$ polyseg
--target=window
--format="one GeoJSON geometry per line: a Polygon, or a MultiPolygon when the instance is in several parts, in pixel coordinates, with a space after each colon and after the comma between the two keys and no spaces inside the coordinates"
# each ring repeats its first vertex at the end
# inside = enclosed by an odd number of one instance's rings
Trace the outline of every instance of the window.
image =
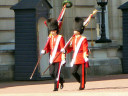
{"type": "MultiPolygon", "coordinates": [[[[99,10],[96,15],[96,27],[97,35],[97,39],[100,39],[101,35],[101,27],[102,19],[102,15],[101,8],[100,7],[96,8],[99,10]]],[[[109,32],[108,28],[109,30],[108,21],[108,9],[106,5],[105,9],[104,14],[105,12],[105,30],[106,36],[109,40],[109,32]]]]}

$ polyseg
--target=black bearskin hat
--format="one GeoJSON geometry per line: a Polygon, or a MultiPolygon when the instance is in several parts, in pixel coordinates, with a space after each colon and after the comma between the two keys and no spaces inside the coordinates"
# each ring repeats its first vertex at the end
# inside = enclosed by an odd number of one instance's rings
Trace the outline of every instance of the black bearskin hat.
{"type": "Polygon", "coordinates": [[[83,25],[84,19],[79,17],[75,17],[75,26],[74,30],[80,32],[80,34],[82,34],[84,30],[84,26],[83,25]]]}
{"type": "Polygon", "coordinates": [[[55,19],[51,18],[47,20],[47,24],[49,32],[50,31],[57,30],[57,32],[59,28],[58,27],[58,21],[55,19]]]}

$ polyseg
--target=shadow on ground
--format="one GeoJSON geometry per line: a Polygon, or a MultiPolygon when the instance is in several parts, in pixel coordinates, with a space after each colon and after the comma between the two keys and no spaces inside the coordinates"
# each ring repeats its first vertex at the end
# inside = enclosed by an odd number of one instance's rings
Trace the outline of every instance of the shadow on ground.
{"type": "MultiPolygon", "coordinates": [[[[3,88],[9,87],[20,86],[32,85],[45,84],[52,84],[55,82],[52,80],[48,80],[46,81],[0,81],[0,89],[3,88]]],[[[120,74],[118,75],[111,75],[103,76],[99,76],[91,77],[93,76],[89,77],[88,75],[87,82],[96,81],[110,80],[119,79],[128,79],[128,74],[120,74]]],[[[77,81],[72,77],[70,78],[65,80],[66,83],[75,82],[77,81]]],[[[90,90],[95,90],[98,88],[93,88],[95,89],[87,89],[90,90]]],[[[117,89],[116,86],[115,88],[111,88],[113,89],[117,89]]],[[[108,87],[107,89],[109,89],[108,87]]]]}

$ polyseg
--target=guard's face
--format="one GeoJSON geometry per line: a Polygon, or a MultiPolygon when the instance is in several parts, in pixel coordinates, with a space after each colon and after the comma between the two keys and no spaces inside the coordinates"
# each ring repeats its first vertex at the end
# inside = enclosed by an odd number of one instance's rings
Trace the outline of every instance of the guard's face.
{"type": "Polygon", "coordinates": [[[74,35],[80,35],[80,32],[76,31],[74,31],[74,35]]]}
{"type": "Polygon", "coordinates": [[[53,36],[57,35],[57,30],[53,30],[50,32],[53,36]]]}

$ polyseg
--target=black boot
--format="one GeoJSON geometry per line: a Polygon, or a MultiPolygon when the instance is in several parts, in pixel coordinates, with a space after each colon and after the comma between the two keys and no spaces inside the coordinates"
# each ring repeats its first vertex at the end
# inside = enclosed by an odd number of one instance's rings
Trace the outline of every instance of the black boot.
{"type": "Polygon", "coordinates": [[[54,90],[52,91],[58,91],[57,85],[57,81],[55,81],[54,84],[54,90]]]}
{"type": "Polygon", "coordinates": [[[85,89],[80,87],[79,90],[83,90],[85,89]]]}
{"type": "Polygon", "coordinates": [[[54,91],[58,91],[58,88],[54,88],[53,92],[54,91]]]}
{"type": "Polygon", "coordinates": [[[65,83],[64,79],[60,84],[61,84],[60,87],[60,89],[63,89],[64,85],[64,81],[65,83]]]}

